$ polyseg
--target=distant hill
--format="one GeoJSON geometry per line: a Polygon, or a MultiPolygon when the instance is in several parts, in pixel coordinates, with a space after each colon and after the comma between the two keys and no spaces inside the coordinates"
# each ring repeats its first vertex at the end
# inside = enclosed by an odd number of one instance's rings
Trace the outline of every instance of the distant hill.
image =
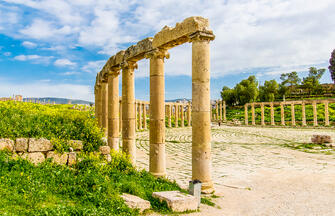
{"type": "Polygon", "coordinates": [[[178,99],[164,100],[167,102],[178,102],[176,101],[180,102],[182,101],[187,102],[192,100],[190,99],[184,98],[180,98],[178,99]]]}
{"type": "Polygon", "coordinates": [[[82,100],[78,100],[62,98],[44,97],[42,98],[23,98],[23,101],[27,101],[31,100],[35,101],[38,100],[43,103],[48,103],[50,100],[50,103],[61,104],[69,104],[70,101],[72,105],[73,104],[85,104],[89,105],[94,103],[88,101],[82,100]]]}

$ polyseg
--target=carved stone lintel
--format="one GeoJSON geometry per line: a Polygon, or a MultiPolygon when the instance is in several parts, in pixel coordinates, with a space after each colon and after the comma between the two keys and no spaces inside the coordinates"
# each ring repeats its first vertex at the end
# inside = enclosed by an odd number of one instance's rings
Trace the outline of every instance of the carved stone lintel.
{"type": "Polygon", "coordinates": [[[210,41],[215,39],[215,35],[211,32],[213,31],[198,31],[189,35],[189,42],[198,41],[200,41],[205,40],[210,41]]]}
{"type": "Polygon", "coordinates": [[[129,61],[126,61],[122,62],[120,66],[122,70],[127,69],[125,68],[133,69],[133,70],[138,68],[138,66],[137,62],[129,61]]]}
{"type": "Polygon", "coordinates": [[[147,59],[156,58],[160,58],[164,59],[164,58],[168,59],[170,58],[170,54],[168,53],[167,49],[164,49],[156,48],[154,49],[149,52],[145,54],[145,58],[147,59]]]}

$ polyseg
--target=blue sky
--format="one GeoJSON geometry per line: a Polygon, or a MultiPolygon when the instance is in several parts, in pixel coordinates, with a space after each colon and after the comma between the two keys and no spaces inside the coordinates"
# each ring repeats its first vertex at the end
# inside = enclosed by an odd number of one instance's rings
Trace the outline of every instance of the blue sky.
{"type": "MultiPolygon", "coordinates": [[[[239,0],[229,1],[217,0],[209,1],[187,0],[182,1],[172,0],[158,1],[146,0],[140,1],[126,0],[120,1],[99,0],[0,0],[0,97],[18,94],[28,97],[63,97],[94,101],[93,89],[96,75],[110,56],[146,37],[152,36],[166,25],[172,26],[190,16],[202,16],[208,18],[216,38],[211,44],[211,99],[218,99],[220,91],[224,85],[233,87],[236,83],[254,74],[262,84],[266,80],[275,79],[279,81],[280,74],[297,70],[301,78],[306,76],[309,67],[327,68],[331,52],[335,47],[335,2],[331,0],[274,0],[270,1],[256,0],[239,0]]],[[[191,44],[185,44],[169,50],[171,58],[166,61],[166,99],[183,98],[191,98],[191,44]]],[[[141,60],[135,74],[135,92],[138,99],[149,100],[149,69],[147,60],[141,60]]],[[[331,83],[330,75],[328,69],[321,81],[331,83]]]]}

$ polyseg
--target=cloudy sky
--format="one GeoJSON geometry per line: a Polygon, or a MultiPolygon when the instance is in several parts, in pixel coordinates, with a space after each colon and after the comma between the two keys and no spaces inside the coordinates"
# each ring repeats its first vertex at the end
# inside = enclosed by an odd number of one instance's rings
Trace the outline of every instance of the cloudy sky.
{"type": "MultiPolygon", "coordinates": [[[[76,99],[94,100],[93,90],[96,74],[110,56],[146,37],[152,36],[166,25],[172,26],[190,16],[201,16],[209,18],[211,28],[217,37],[211,44],[211,97],[215,99],[224,85],[232,87],[241,80],[255,74],[260,82],[271,79],[278,79],[281,73],[297,71],[301,77],[306,76],[309,67],[327,68],[331,52],[335,47],[335,0],[233,0],[213,0],[209,1],[191,0],[145,0],[141,1],[123,0],[0,0],[0,97],[16,94],[32,97],[64,97],[76,99]]],[[[183,97],[191,98],[191,44],[185,44],[170,50],[170,59],[166,60],[166,98],[171,99],[183,97]]],[[[136,98],[148,100],[149,94],[148,61],[142,60],[136,73],[136,98]]],[[[321,81],[331,83],[330,75],[328,69],[321,81]]]]}

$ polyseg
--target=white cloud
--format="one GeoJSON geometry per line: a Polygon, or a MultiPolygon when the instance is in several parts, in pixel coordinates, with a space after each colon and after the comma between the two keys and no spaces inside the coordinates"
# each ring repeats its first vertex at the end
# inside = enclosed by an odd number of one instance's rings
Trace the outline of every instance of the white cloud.
{"type": "Polygon", "coordinates": [[[54,63],[55,66],[63,67],[65,66],[69,66],[71,67],[76,66],[76,63],[71,61],[68,59],[57,59],[54,63]]]}
{"type": "Polygon", "coordinates": [[[28,41],[24,41],[23,43],[22,41],[22,46],[27,47],[25,48],[30,48],[31,49],[36,47],[37,45],[38,44],[28,41]]]}
{"type": "Polygon", "coordinates": [[[9,96],[7,95],[19,94],[24,96],[22,97],[60,97],[72,99],[79,99],[91,101],[94,101],[94,96],[93,91],[90,86],[86,85],[62,84],[47,82],[45,80],[29,83],[25,83],[17,84],[5,82],[0,80],[0,95],[9,96]]]}
{"type": "Polygon", "coordinates": [[[48,56],[32,55],[19,55],[14,57],[14,60],[23,61],[32,61],[32,63],[38,64],[42,63],[43,64],[48,64],[52,58],[55,58],[52,56],[48,56]]]}
{"type": "Polygon", "coordinates": [[[87,64],[82,67],[82,70],[89,73],[96,73],[100,71],[103,66],[106,62],[106,60],[100,60],[96,61],[91,61],[87,63],[87,64]]]}
{"type": "Polygon", "coordinates": [[[76,75],[80,74],[80,72],[70,71],[69,71],[67,72],[61,73],[59,74],[65,76],[76,75]]]}
{"type": "Polygon", "coordinates": [[[43,20],[38,18],[33,21],[31,25],[19,31],[21,33],[25,36],[35,39],[44,39],[48,40],[53,39],[67,35],[71,33],[72,33],[71,27],[67,25],[63,26],[59,28],[52,24],[51,22],[43,20]]]}
{"type": "Polygon", "coordinates": [[[11,56],[11,52],[4,52],[3,55],[6,56],[11,56]]]}

